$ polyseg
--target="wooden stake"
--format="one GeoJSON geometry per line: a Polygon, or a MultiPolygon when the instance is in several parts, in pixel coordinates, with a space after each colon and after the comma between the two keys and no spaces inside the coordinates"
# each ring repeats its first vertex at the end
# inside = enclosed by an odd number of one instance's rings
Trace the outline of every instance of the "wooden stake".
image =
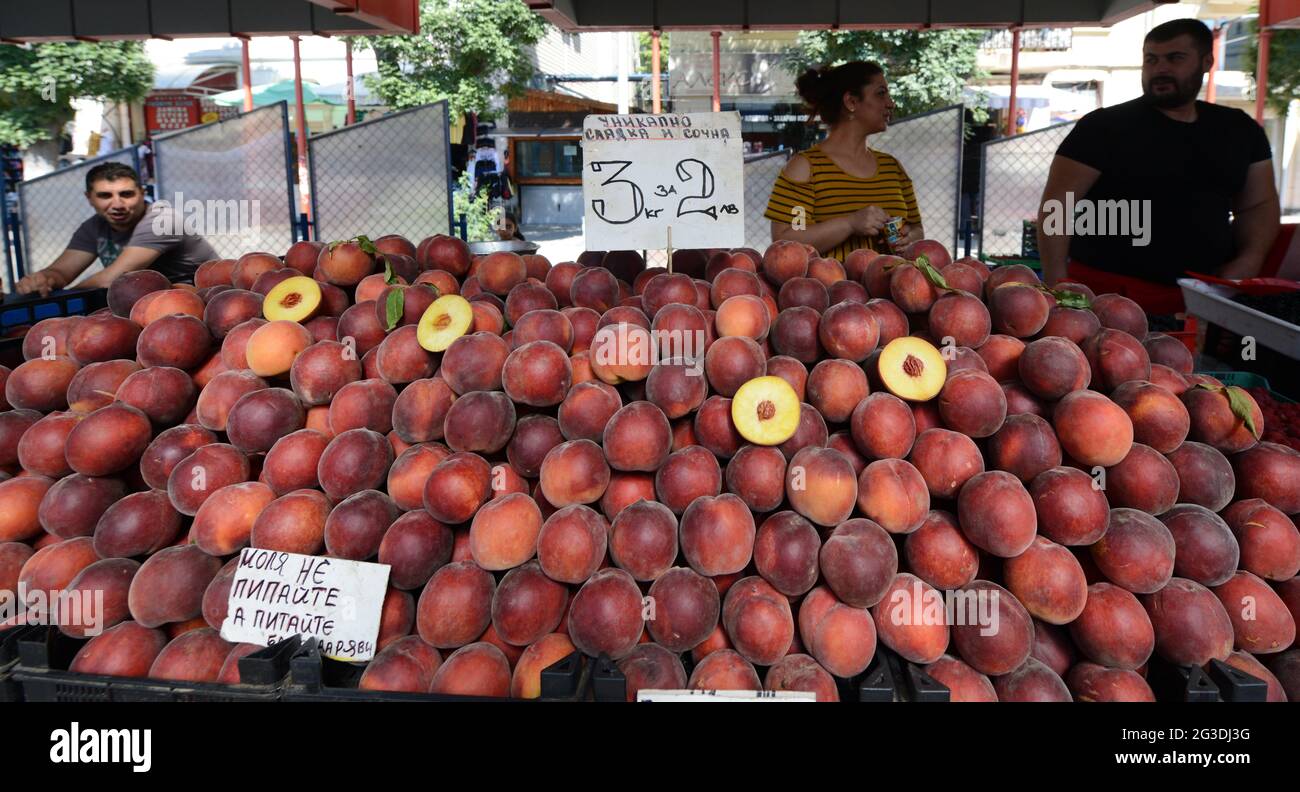
{"type": "Polygon", "coordinates": [[[667,269],[670,274],[673,270],[672,261],[672,237],[671,226],[667,226],[667,246],[666,250],[667,254],[667,269]]]}

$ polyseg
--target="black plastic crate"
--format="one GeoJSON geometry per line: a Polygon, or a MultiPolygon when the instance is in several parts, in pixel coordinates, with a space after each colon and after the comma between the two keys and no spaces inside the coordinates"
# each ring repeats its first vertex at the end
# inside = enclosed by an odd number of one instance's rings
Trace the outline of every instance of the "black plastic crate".
{"type": "Polygon", "coordinates": [[[13,328],[32,325],[41,320],[54,317],[88,314],[107,306],[107,290],[102,288],[55,291],[44,298],[36,294],[23,295],[7,294],[0,306],[0,331],[7,332],[13,328]]]}
{"type": "Polygon", "coordinates": [[[0,702],[23,701],[22,687],[20,683],[13,679],[13,671],[16,667],[18,662],[18,642],[21,636],[36,628],[26,625],[21,625],[0,631],[0,702]]]}
{"type": "MultiPolygon", "coordinates": [[[[511,701],[503,698],[361,690],[357,688],[365,666],[336,660],[321,655],[317,639],[308,639],[291,658],[289,679],[283,695],[283,701],[350,702],[468,702],[472,701],[493,702],[511,701]]],[[[579,701],[588,699],[592,664],[575,652],[541,671],[541,701],[579,701]]]]}
{"type": "Polygon", "coordinates": [[[210,702],[235,701],[275,701],[279,699],[288,673],[289,659],[300,643],[296,637],[250,654],[239,661],[242,684],[232,685],[167,681],[75,673],[67,670],[76,653],[86,642],[65,635],[55,627],[38,627],[18,638],[19,659],[12,676],[22,685],[24,698],[29,701],[85,702],[94,701],[187,701],[210,702]]]}
{"type": "Polygon", "coordinates": [[[1217,660],[1213,660],[1204,667],[1175,665],[1153,655],[1148,667],[1147,681],[1159,702],[1264,702],[1267,697],[1267,682],[1248,674],[1217,660]]]}
{"type": "MultiPolygon", "coordinates": [[[[949,690],[925,673],[920,667],[906,662],[885,648],[878,646],[875,656],[866,671],[850,679],[834,677],[841,702],[943,701],[949,701],[949,690]]],[[[626,680],[613,661],[604,655],[595,659],[592,686],[595,700],[607,702],[626,700],[626,680]]],[[[689,677],[694,665],[691,654],[682,655],[683,664],[689,677]]],[[[765,674],[764,668],[759,674],[761,679],[765,674]]]]}

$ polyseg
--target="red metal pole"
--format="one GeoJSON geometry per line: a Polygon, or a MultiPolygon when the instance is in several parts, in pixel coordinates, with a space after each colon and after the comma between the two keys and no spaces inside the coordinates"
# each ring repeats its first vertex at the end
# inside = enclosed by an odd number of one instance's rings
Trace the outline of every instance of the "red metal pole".
{"type": "Polygon", "coordinates": [[[355,84],[353,70],[353,47],[350,40],[346,42],[346,48],[347,100],[347,109],[345,121],[345,125],[351,125],[355,123],[356,115],[355,92],[355,84]]]}
{"type": "Polygon", "coordinates": [[[714,112],[719,112],[721,104],[720,67],[720,43],[721,31],[712,31],[713,57],[712,69],[713,73],[713,88],[712,107],[714,112]]]}
{"type": "Polygon", "coordinates": [[[1007,135],[1012,136],[1016,134],[1018,81],[1019,77],[1019,61],[1021,37],[1021,30],[1017,28],[1012,28],[1011,70],[1007,130],[1007,135]]]}
{"type": "Polygon", "coordinates": [[[252,89],[252,82],[250,52],[250,43],[248,38],[242,38],[242,76],[244,92],[244,112],[252,112],[254,105],[252,89]]]}
{"type": "Polygon", "coordinates": [[[1266,104],[1268,85],[1269,53],[1272,31],[1266,26],[1270,23],[1269,8],[1269,0],[1260,0],[1259,6],[1258,59],[1256,74],[1256,91],[1255,118],[1258,123],[1263,124],[1266,104]]]}
{"type": "MultiPolygon", "coordinates": [[[[300,174],[305,170],[307,159],[307,129],[303,94],[300,45],[300,38],[294,35],[291,39],[293,45],[295,95],[295,121],[297,144],[298,166],[300,174]]],[[[306,179],[299,177],[302,211],[310,216],[310,203],[308,199],[306,179]]]]}
{"type": "Polygon", "coordinates": [[[660,31],[655,29],[652,33],[652,66],[651,70],[652,78],[652,110],[654,114],[662,113],[661,98],[661,73],[660,64],[661,50],[660,31]]]}
{"type": "Polygon", "coordinates": [[[1216,100],[1217,93],[1215,80],[1219,66],[1223,57],[1223,45],[1226,25],[1219,25],[1214,29],[1213,61],[1208,74],[1208,80],[1206,88],[1206,102],[1213,104],[1216,100]]]}

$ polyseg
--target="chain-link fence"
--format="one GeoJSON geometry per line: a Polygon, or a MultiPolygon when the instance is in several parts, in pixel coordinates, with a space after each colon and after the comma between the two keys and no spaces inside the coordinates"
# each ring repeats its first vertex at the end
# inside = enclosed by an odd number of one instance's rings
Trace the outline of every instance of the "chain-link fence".
{"type": "Polygon", "coordinates": [[[910,177],[917,199],[926,237],[941,242],[955,252],[958,244],[963,135],[964,105],[955,105],[904,118],[891,123],[888,129],[871,140],[871,148],[894,156],[910,177]]]}
{"type": "Polygon", "coordinates": [[[222,256],[233,258],[258,250],[280,255],[296,240],[293,182],[293,155],[289,135],[287,103],[279,102],[221,121],[156,137],[154,142],[157,200],[173,206],[187,229],[197,229],[222,256]]]}
{"type": "MultiPolygon", "coordinates": [[[[115,151],[21,183],[18,187],[23,266],[10,261],[8,269],[18,278],[49,266],[65,249],[75,229],[94,214],[85,197],[85,176],[95,166],[111,162],[121,163],[139,170],[136,149],[129,148],[115,151]]],[[[103,269],[97,260],[77,280],[83,279],[103,269]]],[[[5,283],[6,292],[11,290],[11,283],[5,283]]]]}
{"type": "Polygon", "coordinates": [[[1058,147],[1074,126],[1074,121],[1027,133],[984,143],[981,167],[978,248],[981,256],[1020,256],[1024,254],[1025,221],[1035,219],[1052,160],[1058,147]]]}
{"type": "Polygon", "coordinates": [[[773,186],[778,176],[791,157],[791,151],[775,151],[747,157],[744,164],[744,182],[745,246],[763,252],[771,243],[771,220],[764,216],[773,186]]]}
{"type": "Polygon", "coordinates": [[[313,137],[309,141],[314,225],[317,239],[336,240],[363,234],[373,237],[398,233],[415,242],[437,233],[451,233],[452,221],[451,175],[448,108],[446,101],[405,110],[313,137]]]}

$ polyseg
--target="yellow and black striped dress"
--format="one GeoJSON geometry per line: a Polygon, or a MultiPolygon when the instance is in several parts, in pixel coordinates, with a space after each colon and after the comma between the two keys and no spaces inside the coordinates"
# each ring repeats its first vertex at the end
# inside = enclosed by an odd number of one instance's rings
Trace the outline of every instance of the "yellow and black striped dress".
{"type": "MultiPolygon", "coordinates": [[[[922,222],[912,182],[899,162],[891,155],[873,150],[877,163],[877,172],[870,179],[853,176],[840,169],[818,145],[800,153],[811,163],[811,180],[806,183],[796,183],[780,174],[774,184],[765,214],[768,219],[791,224],[798,215],[798,207],[803,207],[804,221],[809,226],[840,216],[850,214],[869,205],[877,205],[892,217],[903,217],[909,225],[916,225],[922,222]]],[[[884,244],[881,238],[869,238],[854,234],[824,255],[843,261],[853,250],[863,248],[882,249],[884,244]]]]}

